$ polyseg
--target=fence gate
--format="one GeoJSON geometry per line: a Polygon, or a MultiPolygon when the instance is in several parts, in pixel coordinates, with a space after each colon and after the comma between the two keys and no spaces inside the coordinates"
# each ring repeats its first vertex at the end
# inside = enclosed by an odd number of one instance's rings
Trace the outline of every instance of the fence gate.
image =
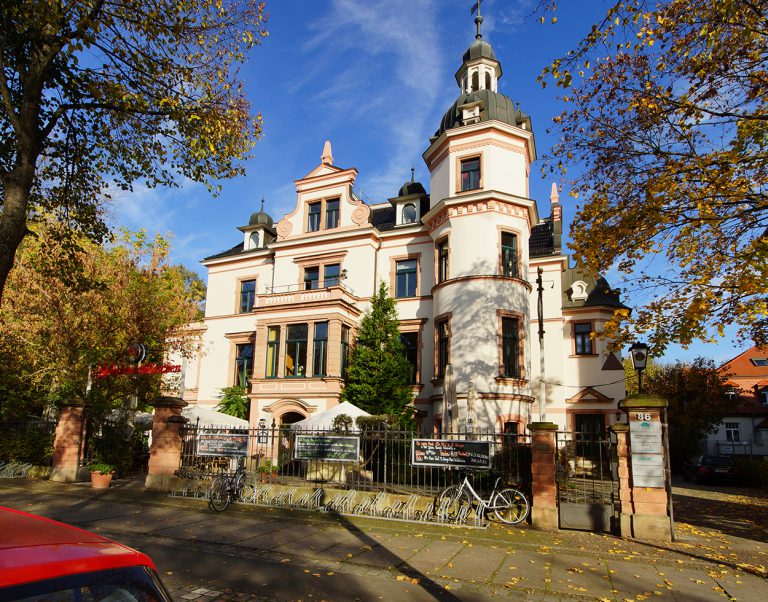
{"type": "Polygon", "coordinates": [[[612,531],[616,509],[614,505],[618,506],[617,460],[615,435],[591,431],[557,432],[557,468],[559,520],[561,528],[608,532],[612,531]]]}

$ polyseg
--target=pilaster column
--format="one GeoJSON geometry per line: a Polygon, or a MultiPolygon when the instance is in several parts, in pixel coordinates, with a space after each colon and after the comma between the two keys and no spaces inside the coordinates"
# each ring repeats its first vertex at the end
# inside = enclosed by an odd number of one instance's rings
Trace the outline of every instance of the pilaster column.
{"type": "Polygon", "coordinates": [[[535,422],[528,425],[532,438],[532,524],[535,528],[549,530],[557,529],[559,525],[557,503],[556,462],[555,440],[557,425],[547,422],[535,422]]]}
{"type": "Polygon", "coordinates": [[[180,466],[182,447],[181,429],[186,420],[181,415],[182,409],[188,405],[182,398],[164,396],[159,398],[152,403],[155,409],[152,432],[152,441],[147,476],[145,482],[145,488],[166,491],[170,489],[170,482],[175,472],[180,466]]]}
{"type": "Polygon", "coordinates": [[[628,413],[629,435],[629,467],[632,511],[631,524],[633,538],[671,541],[672,535],[667,486],[667,462],[661,417],[662,412],[668,405],[667,400],[651,395],[635,395],[619,402],[619,408],[628,413]]]}
{"type": "Polygon", "coordinates": [[[82,440],[84,434],[85,404],[83,398],[75,398],[60,408],[55,434],[53,450],[53,466],[50,481],[69,483],[78,481],[79,464],[82,458],[81,452],[82,440]]]}

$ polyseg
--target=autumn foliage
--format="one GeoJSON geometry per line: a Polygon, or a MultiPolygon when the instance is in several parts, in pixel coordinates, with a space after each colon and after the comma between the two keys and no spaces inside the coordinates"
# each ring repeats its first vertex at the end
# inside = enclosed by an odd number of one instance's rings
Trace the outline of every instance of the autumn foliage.
{"type": "Polygon", "coordinates": [[[129,190],[136,181],[151,187],[173,185],[185,179],[206,183],[215,193],[219,180],[243,173],[243,163],[261,132],[261,116],[252,114],[237,68],[247,59],[249,51],[266,36],[264,3],[253,0],[65,0],[17,0],[4,3],[0,15],[0,280],[0,298],[17,248],[26,233],[27,222],[45,211],[97,241],[105,240],[106,228],[99,209],[112,188],[129,190]]]}
{"type": "Polygon", "coordinates": [[[658,2],[616,2],[575,49],[546,68],[540,79],[561,86],[567,109],[554,119],[559,138],[545,169],[568,172],[574,196],[581,198],[572,231],[573,250],[593,272],[604,272],[615,267],[625,275],[625,285],[637,303],[633,313],[620,312],[605,331],[619,342],[637,332],[648,333],[657,354],[672,340],[686,345],[697,339],[709,340],[733,323],[742,339],[768,343],[768,11],[768,0],[666,0],[658,2]]]}
{"type": "Polygon", "coordinates": [[[8,281],[5,301],[0,311],[0,415],[38,415],[43,406],[69,400],[74,396],[86,397],[89,367],[93,375],[90,402],[100,402],[104,409],[121,405],[127,395],[138,393],[141,401],[150,401],[159,394],[162,379],[175,376],[156,373],[118,374],[96,379],[99,366],[126,365],[126,346],[138,341],[147,347],[147,362],[162,363],[168,351],[187,357],[196,351],[196,339],[184,336],[183,327],[197,317],[204,290],[201,282],[190,282],[183,270],[168,263],[169,244],[160,236],[150,239],[142,232],[134,233],[122,232],[110,246],[100,246],[81,237],[73,254],[68,254],[66,229],[57,223],[38,224],[32,236],[27,237],[18,254],[17,265],[8,281]]]}

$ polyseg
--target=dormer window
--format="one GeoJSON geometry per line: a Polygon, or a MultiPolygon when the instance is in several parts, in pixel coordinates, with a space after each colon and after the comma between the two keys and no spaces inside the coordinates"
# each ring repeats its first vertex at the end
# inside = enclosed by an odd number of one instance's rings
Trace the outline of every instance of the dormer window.
{"type": "Polygon", "coordinates": [[[402,224],[409,224],[416,223],[417,219],[417,210],[415,204],[411,203],[406,203],[402,208],[402,224]]]}

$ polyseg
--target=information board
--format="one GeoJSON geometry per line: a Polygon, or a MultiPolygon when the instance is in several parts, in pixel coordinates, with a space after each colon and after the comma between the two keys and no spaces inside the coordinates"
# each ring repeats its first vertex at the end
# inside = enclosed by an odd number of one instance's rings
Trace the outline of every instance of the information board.
{"type": "Polygon", "coordinates": [[[490,442],[461,440],[421,439],[413,439],[412,444],[412,465],[431,466],[478,468],[491,468],[491,455],[490,442]]]}
{"type": "Polygon", "coordinates": [[[246,457],[248,448],[248,431],[238,432],[223,433],[218,430],[211,430],[201,429],[197,436],[197,454],[201,456],[238,457],[246,457]]]}
{"type": "Polygon", "coordinates": [[[295,434],[294,458],[298,460],[330,460],[342,462],[357,462],[359,458],[360,438],[355,436],[339,436],[307,435],[295,434]]]}

